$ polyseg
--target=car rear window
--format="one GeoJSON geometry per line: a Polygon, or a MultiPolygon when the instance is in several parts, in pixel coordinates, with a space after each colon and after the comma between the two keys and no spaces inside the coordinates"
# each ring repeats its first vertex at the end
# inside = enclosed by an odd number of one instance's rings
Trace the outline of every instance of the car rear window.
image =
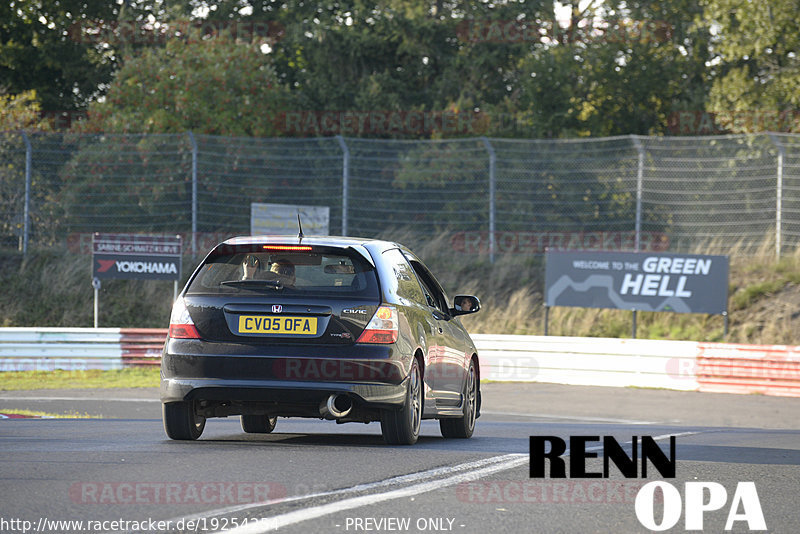
{"type": "Polygon", "coordinates": [[[187,289],[187,294],[246,294],[279,292],[284,295],[313,296],[338,296],[379,298],[378,284],[374,267],[356,252],[349,250],[313,247],[310,251],[297,252],[291,251],[265,251],[262,247],[248,246],[244,247],[225,247],[221,253],[212,254],[205,262],[187,289]]]}

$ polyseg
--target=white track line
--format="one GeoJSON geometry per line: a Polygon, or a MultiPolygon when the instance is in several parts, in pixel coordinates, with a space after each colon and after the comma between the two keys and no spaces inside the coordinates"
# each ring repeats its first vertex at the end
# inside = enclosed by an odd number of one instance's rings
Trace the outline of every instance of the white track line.
{"type": "Polygon", "coordinates": [[[494,415],[501,415],[519,417],[524,417],[548,419],[589,422],[606,423],[616,424],[617,423],[624,424],[647,425],[657,424],[656,422],[609,418],[604,418],[585,416],[563,416],[548,414],[537,414],[513,412],[491,411],[481,410],[481,414],[494,415]]]}
{"type": "Polygon", "coordinates": [[[442,476],[460,471],[477,469],[492,464],[527,455],[511,454],[467,462],[453,466],[440,467],[420,472],[402,475],[375,482],[360,484],[346,488],[324,492],[302,495],[256,503],[252,503],[204,512],[194,515],[175,518],[171,520],[174,524],[182,520],[186,522],[205,518],[221,516],[276,504],[294,503],[323,497],[340,496],[410,483],[442,476]]]}
{"type": "MultiPolygon", "coordinates": [[[[407,487],[374,494],[364,495],[266,518],[260,523],[249,523],[230,530],[225,530],[226,534],[261,534],[276,530],[282,527],[340,512],[395,499],[417,495],[460,483],[479,479],[494,473],[510,469],[525,464],[529,459],[529,454],[510,454],[446,468],[441,468],[396,478],[385,482],[389,484],[397,484],[402,479],[423,479],[445,472],[468,469],[473,470],[445,478],[421,482],[407,487]],[[472,467],[480,464],[488,465],[476,469],[472,467]]],[[[652,438],[657,441],[670,438],[697,434],[701,432],[684,432],[682,433],[661,435],[652,438]]],[[[358,486],[339,491],[340,493],[353,492],[358,486]]],[[[586,448],[586,450],[600,450],[602,446],[586,448]]],[[[372,485],[361,485],[360,487],[372,486],[377,487],[383,483],[376,483],[372,485]]],[[[214,516],[220,514],[211,512],[205,516],[214,516]]],[[[568,449],[565,454],[570,454],[568,449]]]]}
{"type": "MultiPolygon", "coordinates": [[[[699,434],[703,432],[697,431],[688,431],[690,432],[685,432],[673,434],[667,434],[656,436],[652,438],[655,441],[659,441],[673,437],[679,437],[699,434]]],[[[585,451],[593,451],[602,450],[604,447],[604,445],[585,447],[585,451]]],[[[564,454],[567,457],[570,453],[568,448],[564,454]]],[[[627,441],[622,444],[628,444],[632,445],[632,441],[627,441]]]]}
{"type": "Polygon", "coordinates": [[[250,523],[234,529],[226,530],[226,534],[258,534],[270,532],[282,527],[340,512],[374,504],[389,500],[412,496],[432,491],[463,482],[472,481],[497,472],[511,469],[528,462],[529,456],[525,454],[513,454],[505,456],[505,460],[498,461],[498,457],[487,459],[492,465],[452,476],[447,478],[419,483],[408,487],[375,494],[364,495],[275,516],[264,519],[262,523],[250,523]]]}

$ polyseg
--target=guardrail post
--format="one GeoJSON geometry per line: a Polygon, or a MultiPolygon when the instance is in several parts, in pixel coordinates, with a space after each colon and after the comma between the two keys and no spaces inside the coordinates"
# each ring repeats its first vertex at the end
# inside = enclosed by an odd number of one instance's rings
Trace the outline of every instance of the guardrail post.
{"type": "Polygon", "coordinates": [[[349,149],[344,139],[341,135],[337,135],[336,138],[343,152],[343,163],[342,186],[342,236],[348,236],[348,226],[347,222],[348,218],[348,207],[349,185],[349,166],[350,154],[349,149]]]}
{"type": "Polygon", "coordinates": [[[549,312],[550,308],[546,303],[544,306],[544,336],[548,336],[549,334],[549,312]]]}
{"type": "Polygon", "coordinates": [[[490,263],[494,263],[496,247],[495,236],[496,201],[495,197],[496,183],[496,152],[487,137],[480,137],[489,154],[489,249],[490,263]]]}
{"type": "MultiPolygon", "coordinates": [[[[643,190],[643,184],[644,164],[645,152],[638,135],[631,135],[631,139],[638,153],[637,178],[636,204],[635,227],[635,235],[634,252],[640,252],[641,234],[642,202],[643,190]]],[[[634,331],[634,339],[635,337],[635,329],[634,331]]]]}
{"type": "Polygon", "coordinates": [[[30,227],[30,202],[31,180],[32,154],[32,146],[24,129],[21,133],[26,148],[25,169],[25,188],[23,222],[23,234],[22,251],[24,256],[27,255],[30,227]]]}
{"type": "Polygon", "coordinates": [[[188,134],[192,147],[192,204],[191,209],[192,213],[191,217],[192,221],[192,238],[191,242],[192,258],[196,258],[197,254],[197,205],[198,201],[197,197],[198,193],[197,180],[197,171],[198,147],[193,132],[189,131],[188,134]]]}
{"type": "Polygon", "coordinates": [[[776,257],[776,261],[780,260],[782,245],[781,239],[782,229],[782,202],[783,180],[783,172],[785,156],[785,146],[779,142],[773,133],[769,133],[769,138],[773,145],[778,149],[777,164],[776,189],[776,218],[775,223],[776,257]]]}

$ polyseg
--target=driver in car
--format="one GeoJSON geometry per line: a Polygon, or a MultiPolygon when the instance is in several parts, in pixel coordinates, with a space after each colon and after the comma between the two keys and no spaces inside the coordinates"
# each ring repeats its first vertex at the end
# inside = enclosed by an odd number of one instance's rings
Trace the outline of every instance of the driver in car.
{"type": "Polygon", "coordinates": [[[251,280],[256,278],[256,274],[260,272],[260,260],[256,255],[248,254],[245,258],[242,264],[242,280],[251,280]]]}
{"type": "Polygon", "coordinates": [[[284,259],[279,259],[271,264],[270,268],[270,272],[275,273],[284,286],[289,287],[294,286],[296,278],[295,277],[295,267],[291,261],[284,259]]]}

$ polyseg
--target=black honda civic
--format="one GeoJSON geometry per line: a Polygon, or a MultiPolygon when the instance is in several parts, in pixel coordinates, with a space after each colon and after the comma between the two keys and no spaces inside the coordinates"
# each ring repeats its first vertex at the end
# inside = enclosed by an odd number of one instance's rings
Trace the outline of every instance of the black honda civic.
{"type": "Polygon", "coordinates": [[[389,444],[414,444],[418,439],[421,419],[438,419],[444,438],[470,438],[480,411],[480,366],[477,350],[457,316],[478,312],[481,304],[476,296],[458,295],[450,302],[430,270],[407,247],[387,241],[334,237],[298,237],[255,236],[230,239],[214,248],[196,269],[173,307],[161,365],[161,397],[164,428],[170,439],[195,440],[202,434],[207,418],[239,415],[244,433],[270,433],[279,417],[301,417],[334,420],[339,423],[380,421],[383,438],[389,444]]]}

